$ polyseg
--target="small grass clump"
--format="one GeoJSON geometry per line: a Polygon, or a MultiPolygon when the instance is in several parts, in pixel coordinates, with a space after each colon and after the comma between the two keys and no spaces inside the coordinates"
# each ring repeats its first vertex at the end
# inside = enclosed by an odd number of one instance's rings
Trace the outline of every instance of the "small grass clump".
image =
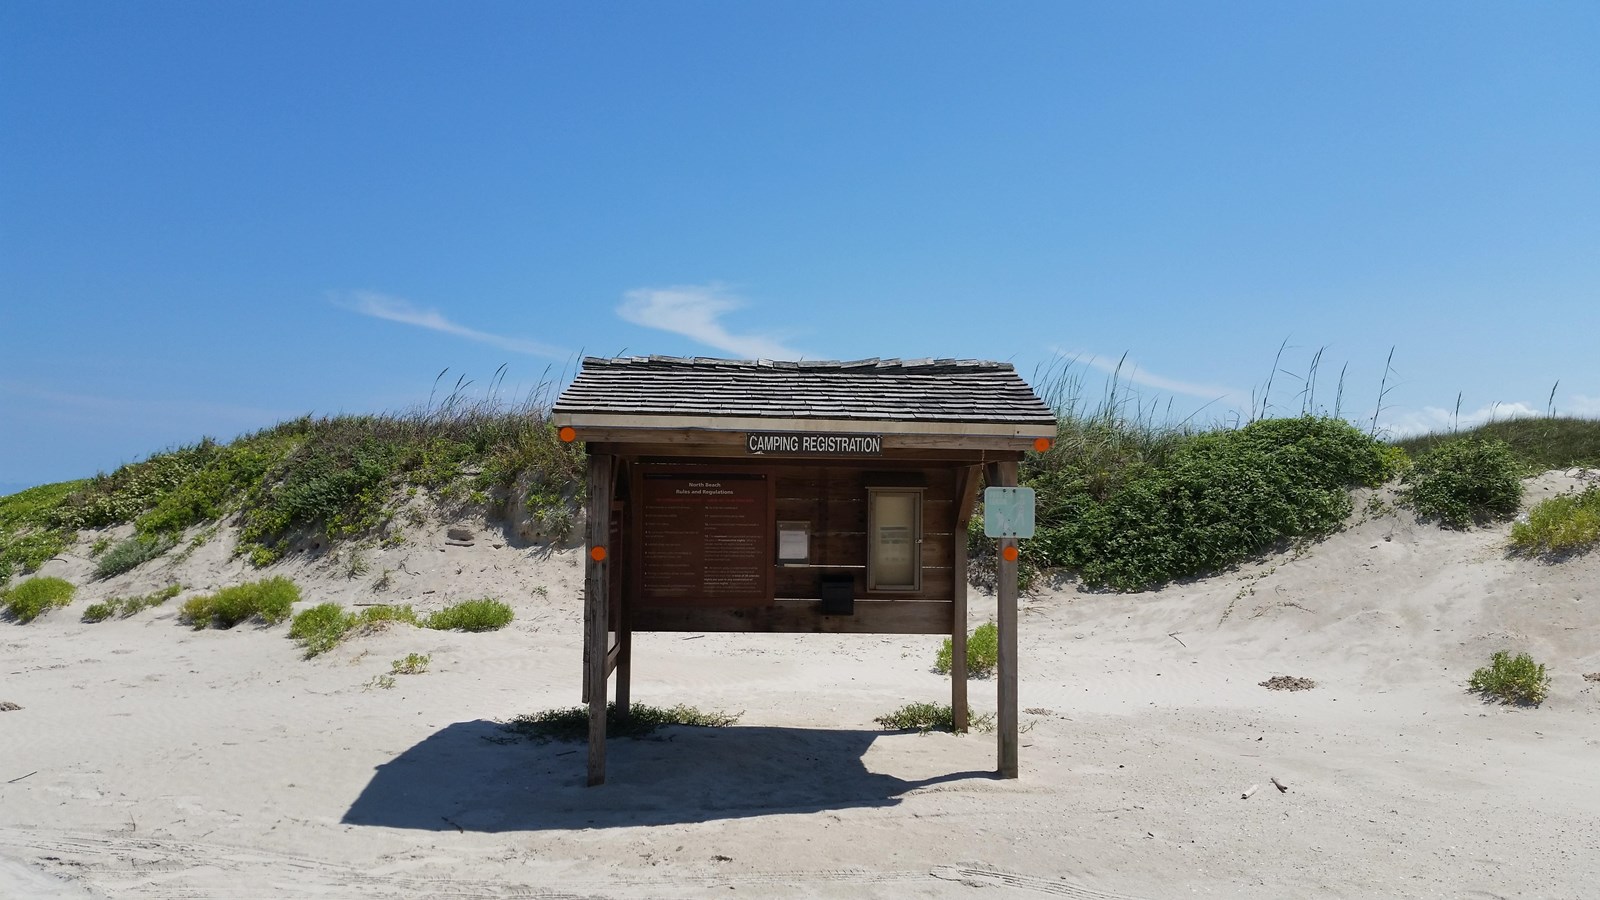
{"type": "Polygon", "coordinates": [[[1490,666],[1477,669],[1469,680],[1468,689],[1483,695],[1486,700],[1495,700],[1507,704],[1539,706],[1547,695],[1550,681],[1544,665],[1535,662],[1529,654],[1522,653],[1513,658],[1506,650],[1492,654],[1490,666]]]}
{"type": "Polygon", "coordinates": [[[497,630],[504,627],[512,621],[514,613],[506,603],[490,598],[466,601],[444,608],[429,615],[421,623],[423,627],[435,630],[455,630],[477,632],[497,630]]]}
{"type": "Polygon", "coordinates": [[[0,592],[0,599],[4,600],[6,612],[19,623],[28,623],[52,608],[68,606],[76,590],[75,586],[63,579],[55,577],[34,577],[26,580],[13,587],[0,592]]]}
{"type": "Polygon", "coordinates": [[[1557,556],[1585,552],[1600,544],[1600,485],[1592,485],[1581,493],[1558,496],[1540,502],[1529,512],[1527,521],[1514,522],[1511,533],[1511,547],[1522,554],[1557,556]]]}
{"type": "Polygon", "coordinates": [[[112,597],[101,602],[90,605],[83,614],[83,621],[90,623],[98,623],[118,614],[123,618],[128,618],[143,610],[163,604],[177,595],[182,589],[181,584],[175,584],[147,595],[124,598],[112,597]]]}
{"type": "Polygon", "coordinates": [[[411,607],[382,605],[367,607],[356,613],[347,613],[336,603],[328,602],[309,608],[294,616],[288,636],[301,642],[307,659],[320,655],[338,645],[351,631],[362,628],[379,628],[391,623],[400,622],[417,625],[417,619],[411,607]]]}
{"type": "Polygon", "coordinates": [[[414,652],[401,659],[392,660],[390,675],[400,675],[421,674],[426,672],[431,662],[431,654],[419,654],[414,652]]]}
{"type": "MultiPolygon", "coordinates": [[[[954,731],[953,707],[949,704],[926,702],[914,702],[901,707],[893,712],[873,719],[886,730],[897,731],[915,730],[923,734],[933,730],[954,731]]],[[[984,731],[992,730],[994,722],[993,714],[969,714],[969,730],[984,731]]]]}
{"type": "Polygon", "coordinates": [[[1496,440],[1465,438],[1436,446],[1423,454],[1404,477],[1400,500],[1412,506],[1420,516],[1437,519],[1445,527],[1460,529],[1515,515],[1524,492],[1521,480],[1524,468],[1506,443],[1496,440]]]}
{"type": "Polygon", "coordinates": [[[300,589],[290,579],[280,576],[225,588],[215,594],[196,596],[187,601],[182,608],[181,619],[198,630],[211,626],[226,630],[253,617],[268,625],[276,624],[288,618],[294,603],[300,599],[300,589]]]}
{"type": "MultiPolygon", "coordinates": [[[[992,675],[998,664],[998,630],[996,624],[991,621],[975,629],[967,639],[967,672],[969,677],[992,675]]],[[[940,674],[949,674],[953,664],[953,641],[947,638],[937,653],[935,667],[940,674]]]]}
{"type": "Polygon", "coordinates": [[[176,538],[170,535],[135,535],[114,545],[99,556],[94,573],[96,579],[103,580],[128,571],[167,552],[176,544],[176,538]]]}
{"type": "MultiPolygon", "coordinates": [[[[644,737],[667,725],[699,727],[726,727],[737,723],[742,713],[707,712],[682,704],[666,708],[632,703],[627,717],[619,716],[615,702],[607,705],[607,737],[644,737]]],[[[519,716],[501,724],[501,728],[516,735],[540,741],[582,741],[588,737],[589,716],[588,707],[575,706],[519,716]]]]}

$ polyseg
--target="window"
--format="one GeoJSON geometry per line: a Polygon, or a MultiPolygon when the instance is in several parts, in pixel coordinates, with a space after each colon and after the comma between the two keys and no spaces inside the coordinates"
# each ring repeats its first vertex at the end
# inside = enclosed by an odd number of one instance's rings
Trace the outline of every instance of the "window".
{"type": "Polygon", "coordinates": [[[914,592],[921,590],[921,517],[923,488],[869,488],[868,529],[869,533],[868,590],[914,592]]]}

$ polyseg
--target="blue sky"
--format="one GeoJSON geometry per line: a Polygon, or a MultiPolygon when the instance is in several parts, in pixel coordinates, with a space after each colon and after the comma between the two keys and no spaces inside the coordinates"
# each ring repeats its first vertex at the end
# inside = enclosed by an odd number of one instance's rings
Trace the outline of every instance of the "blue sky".
{"type": "Polygon", "coordinates": [[[0,491],[86,475],[209,435],[225,438],[296,415],[405,409],[425,402],[441,369],[483,388],[505,363],[503,397],[564,377],[582,353],[833,358],[954,356],[1012,360],[1024,374],[1069,364],[1093,394],[1118,359],[1144,405],[1212,421],[1252,406],[1287,341],[1271,401],[1289,413],[1316,349],[1324,347],[1317,402],[1327,404],[1345,367],[1344,413],[1369,423],[1391,346],[1395,373],[1379,425],[1398,431],[1449,424],[1459,394],[1462,419],[1544,410],[1553,385],[1558,413],[1600,414],[1600,3],[1545,3],[375,3],[15,2],[0,6],[0,491]]]}

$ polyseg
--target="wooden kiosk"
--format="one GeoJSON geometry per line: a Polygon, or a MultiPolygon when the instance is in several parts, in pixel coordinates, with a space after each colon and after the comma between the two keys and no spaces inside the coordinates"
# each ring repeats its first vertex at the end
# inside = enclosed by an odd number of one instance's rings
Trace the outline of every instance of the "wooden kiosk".
{"type": "MultiPolygon", "coordinates": [[[[562,439],[585,441],[588,454],[583,688],[590,715],[588,784],[603,783],[608,680],[615,671],[617,711],[627,714],[633,632],[845,632],[949,635],[953,641],[952,702],[957,730],[968,725],[966,655],[967,529],[981,485],[1016,486],[1018,462],[1027,450],[1047,449],[1057,430],[1054,414],[1008,364],[965,360],[795,362],[637,357],[588,360],[553,408],[562,439]]],[[[999,539],[998,772],[1004,777],[1017,777],[1017,577],[1014,539],[999,539]]]]}

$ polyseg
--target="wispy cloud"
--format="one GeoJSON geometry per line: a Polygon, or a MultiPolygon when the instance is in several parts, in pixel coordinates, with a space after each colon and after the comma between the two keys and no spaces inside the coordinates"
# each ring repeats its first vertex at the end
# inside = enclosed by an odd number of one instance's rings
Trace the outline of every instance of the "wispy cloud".
{"type": "Polygon", "coordinates": [[[685,336],[703,344],[742,358],[801,359],[805,354],[786,345],[776,336],[759,334],[736,334],[729,331],[720,321],[723,316],[746,305],[743,300],[728,293],[722,285],[709,284],[636,289],[625,292],[625,302],[616,310],[619,316],[630,323],[685,336]]]}
{"type": "Polygon", "coordinates": [[[566,350],[536,341],[490,333],[471,328],[452,321],[436,310],[422,308],[405,299],[371,291],[358,291],[347,294],[331,294],[332,302],[341,307],[366,316],[432,330],[486,344],[512,352],[555,359],[564,359],[571,354],[566,350]]]}
{"type": "Polygon", "coordinates": [[[1590,396],[1582,394],[1574,394],[1563,402],[1559,396],[1556,399],[1556,412],[1561,415],[1565,415],[1585,417],[1592,416],[1600,416],[1600,396],[1590,396]]]}
{"type": "Polygon", "coordinates": [[[8,396],[20,404],[28,404],[30,413],[49,420],[83,424],[122,424],[157,425],[203,423],[200,429],[264,427],[268,424],[292,417],[297,411],[220,403],[203,400],[124,397],[68,392],[19,381],[0,380],[0,396],[8,396]]]}
{"type": "Polygon", "coordinates": [[[1072,363],[1080,363],[1132,383],[1171,393],[1211,400],[1237,405],[1248,405],[1250,398],[1249,392],[1226,386],[1170,378],[1151,372],[1125,356],[1116,358],[1102,357],[1093,354],[1071,352],[1057,348],[1051,348],[1057,356],[1072,363]]]}

